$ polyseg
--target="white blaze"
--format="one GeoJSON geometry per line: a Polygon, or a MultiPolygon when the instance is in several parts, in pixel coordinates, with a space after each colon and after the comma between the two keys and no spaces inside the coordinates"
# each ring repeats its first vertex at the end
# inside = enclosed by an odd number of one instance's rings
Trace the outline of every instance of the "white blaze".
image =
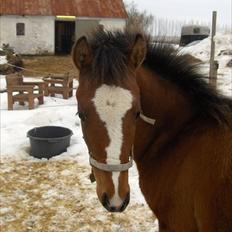
{"type": "MultiPolygon", "coordinates": [[[[109,86],[104,84],[96,90],[95,96],[93,100],[96,110],[100,118],[105,124],[108,134],[110,142],[106,150],[107,157],[106,162],[108,164],[120,164],[120,159],[121,149],[123,141],[123,133],[122,122],[123,118],[127,112],[132,106],[133,97],[130,91],[116,86],[109,86]]],[[[121,205],[121,199],[118,194],[118,186],[119,172],[113,172],[112,175],[115,191],[115,195],[110,199],[110,203],[117,206],[121,205]]]]}

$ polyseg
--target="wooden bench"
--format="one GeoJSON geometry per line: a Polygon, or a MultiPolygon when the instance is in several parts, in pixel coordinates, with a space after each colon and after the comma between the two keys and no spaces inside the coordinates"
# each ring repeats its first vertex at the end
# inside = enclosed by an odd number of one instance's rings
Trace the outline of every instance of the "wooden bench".
{"type": "Polygon", "coordinates": [[[51,75],[51,74],[43,78],[43,80],[45,83],[45,96],[49,96],[49,95],[54,97],[56,93],[57,94],[62,94],[64,99],[68,99],[68,98],[73,96],[73,78],[69,76],[68,72],[67,74],[63,74],[51,75]]]}
{"type": "Polygon", "coordinates": [[[43,104],[44,102],[44,83],[42,82],[24,82],[23,77],[17,74],[10,74],[5,77],[6,79],[6,84],[8,100],[8,110],[13,110],[13,104],[18,101],[20,105],[25,105],[25,102],[28,102],[29,106],[29,109],[34,109],[34,100],[37,98],[39,100],[39,104],[43,104]]]}

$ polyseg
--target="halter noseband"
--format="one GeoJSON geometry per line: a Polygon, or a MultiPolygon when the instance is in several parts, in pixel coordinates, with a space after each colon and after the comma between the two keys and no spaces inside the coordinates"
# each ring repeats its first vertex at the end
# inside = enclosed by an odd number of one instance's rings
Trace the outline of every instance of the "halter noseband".
{"type": "Polygon", "coordinates": [[[108,164],[99,162],[93,158],[92,158],[90,154],[89,161],[90,165],[100,170],[106,171],[109,172],[119,172],[128,170],[133,164],[133,160],[131,155],[130,158],[129,162],[121,164],[108,164]]]}

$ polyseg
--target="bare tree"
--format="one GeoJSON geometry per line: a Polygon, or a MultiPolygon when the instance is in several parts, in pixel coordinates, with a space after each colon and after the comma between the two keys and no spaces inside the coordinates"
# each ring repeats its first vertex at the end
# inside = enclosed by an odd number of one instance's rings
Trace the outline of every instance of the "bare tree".
{"type": "Polygon", "coordinates": [[[146,34],[152,34],[153,30],[153,23],[154,17],[146,11],[144,11],[140,12],[137,7],[137,6],[134,2],[130,3],[129,3],[125,1],[125,5],[128,16],[127,22],[126,25],[126,30],[129,31],[139,31],[146,34]]]}
{"type": "MultiPolygon", "coordinates": [[[[131,31],[139,31],[145,34],[151,35],[156,38],[164,38],[165,36],[166,41],[169,37],[173,42],[174,39],[177,43],[181,35],[181,28],[185,25],[196,25],[207,26],[211,27],[211,22],[205,22],[194,19],[190,20],[182,20],[184,21],[157,17],[150,14],[146,11],[141,11],[139,10],[137,5],[133,2],[128,4],[127,0],[123,0],[127,11],[128,17],[126,25],[126,30],[131,31]]],[[[231,33],[231,28],[227,25],[218,25],[218,31],[226,33],[231,33]]]]}

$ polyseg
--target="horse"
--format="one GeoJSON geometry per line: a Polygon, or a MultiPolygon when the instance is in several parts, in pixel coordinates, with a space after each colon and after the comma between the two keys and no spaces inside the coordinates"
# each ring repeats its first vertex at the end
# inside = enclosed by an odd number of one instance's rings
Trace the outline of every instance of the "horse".
{"type": "Polygon", "coordinates": [[[111,32],[100,30],[87,37],[83,36],[77,40],[72,49],[72,59],[74,64],[79,71],[79,84],[76,95],[83,136],[89,150],[89,160],[96,182],[96,192],[101,203],[109,212],[122,212],[128,205],[130,198],[130,188],[128,182],[128,171],[134,160],[137,166],[141,191],[148,205],[158,219],[160,232],[216,232],[220,231],[227,232],[232,231],[232,100],[223,96],[211,87],[205,80],[205,76],[199,72],[199,66],[189,62],[188,58],[177,49],[163,42],[151,44],[148,36],[139,33],[119,32],[111,32]]]}

